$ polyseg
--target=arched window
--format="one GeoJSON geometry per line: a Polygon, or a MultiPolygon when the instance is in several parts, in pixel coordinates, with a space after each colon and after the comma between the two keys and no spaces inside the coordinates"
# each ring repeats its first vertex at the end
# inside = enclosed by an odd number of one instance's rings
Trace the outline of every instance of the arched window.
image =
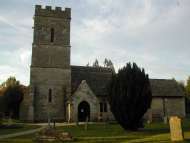
{"type": "Polygon", "coordinates": [[[107,112],[107,103],[105,102],[100,102],[100,112],[107,112]]]}
{"type": "Polygon", "coordinates": [[[104,106],[104,112],[107,112],[107,103],[105,101],[104,106]]]}
{"type": "Polygon", "coordinates": [[[103,112],[103,104],[104,103],[100,102],[100,112],[103,112]]]}
{"type": "Polygon", "coordinates": [[[48,102],[51,103],[52,101],[52,89],[49,89],[48,98],[48,102]]]}
{"type": "Polygon", "coordinates": [[[54,42],[54,28],[51,28],[51,42],[54,42]]]}

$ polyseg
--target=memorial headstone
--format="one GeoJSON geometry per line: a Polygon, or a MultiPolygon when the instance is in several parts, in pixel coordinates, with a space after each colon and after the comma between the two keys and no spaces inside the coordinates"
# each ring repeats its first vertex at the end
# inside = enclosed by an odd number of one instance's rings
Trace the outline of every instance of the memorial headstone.
{"type": "Polygon", "coordinates": [[[183,133],[181,123],[181,119],[176,116],[172,117],[170,117],[169,124],[170,124],[170,128],[171,140],[174,141],[183,141],[183,133]]]}

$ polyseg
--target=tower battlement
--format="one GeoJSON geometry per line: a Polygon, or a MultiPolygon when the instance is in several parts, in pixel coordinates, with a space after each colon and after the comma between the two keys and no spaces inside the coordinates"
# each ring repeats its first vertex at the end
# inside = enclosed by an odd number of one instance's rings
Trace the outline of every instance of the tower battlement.
{"type": "Polygon", "coordinates": [[[60,7],[55,7],[55,9],[54,9],[50,6],[45,6],[45,8],[44,8],[40,5],[36,5],[35,8],[35,16],[40,16],[49,17],[62,18],[71,19],[71,8],[65,8],[64,10],[60,7]]]}

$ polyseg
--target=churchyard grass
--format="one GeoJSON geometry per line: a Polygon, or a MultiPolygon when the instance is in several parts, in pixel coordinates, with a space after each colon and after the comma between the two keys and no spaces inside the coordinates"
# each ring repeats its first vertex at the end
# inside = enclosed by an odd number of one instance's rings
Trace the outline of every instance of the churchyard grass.
{"type": "Polygon", "coordinates": [[[15,128],[6,128],[8,129],[2,128],[4,129],[0,128],[0,136],[3,135],[10,134],[14,133],[21,132],[33,129],[35,129],[39,128],[39,126],[29,125],[19,125],[15,128]]]}
{"type": "Polygon", "coordinates": [[[13,127],[5,127],[2,125],[8,125],[9,123],[9,121],[7,120],[3,120],[1,121],[0,130],[0,136],[3,135],[10,134],[14,133],[21,132],[33,129],[39,128],[39,126],[35,125],[29,125],[22,123],[18,120],[11,120],[11,125],[9,125],[13,127]]]}
{"type": "MultiPolygon", "coordinates": [[[[57,127],[57,130],[62,131],[66,131],[72,134],[74,138],[73,142],[80,143],[88,143],[86,142],[93,143],[97,142],[101,143],[103,142],[107,143],[109,142],[118,143],[140,143],[144,142],[148,143],[153,142],[171,143],[170,138],[169,125],[167,125],[163,123],[156,123],[146,124],[144,129],[141,129],[137,132],[132,132],[123,130],[118,124],[105,124],[99,123],[101,124],[96,123],[98,124],[89,124],[87,130],[85,130],[85,126],[84,125],[72,126],[67,126],[57,127]]],[[[35,136],[35,134],[31,134],[29,135],[21,136],[19,137],[1,140],[0,141],[0,142],[13,143],[31,143],[35,136]]],[[[186,143],[190,142],[190,119],[187,119],[183,121],[183,125],[185,141],[181,142],[182,143],[186,143]]],[[[52,142],[55,143],[59,143],[57,142],[52,142]]]]}

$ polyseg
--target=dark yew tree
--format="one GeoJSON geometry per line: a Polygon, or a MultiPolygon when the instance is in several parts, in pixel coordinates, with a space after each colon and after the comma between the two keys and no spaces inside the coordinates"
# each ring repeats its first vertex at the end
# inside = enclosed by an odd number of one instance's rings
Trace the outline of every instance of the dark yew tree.
{"type": "Polygon", "coordinates": [[[115,118],[122,127],[126,130],[136,130],[140,127],[142,127],[142,120],[143,116],[150,107],[151,106],[152,96],[151,87],[148,75],[146,74],[145,73],[144,69],[139,68],[134,62],[132,66],[129,62],[127,65],[118,71],[118,74],[114,74],[111,82],[108,89],[109,89],[109,101],[111,109],[112,112],[115,118]]]}

